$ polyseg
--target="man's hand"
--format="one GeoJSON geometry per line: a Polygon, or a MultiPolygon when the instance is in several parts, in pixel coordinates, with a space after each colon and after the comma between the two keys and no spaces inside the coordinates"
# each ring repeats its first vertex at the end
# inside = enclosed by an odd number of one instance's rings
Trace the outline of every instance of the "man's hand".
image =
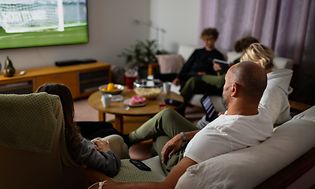
{"type": "Polygon", "coordinates": [[[213,70],[217,72],[221,71],[222,69],[221,65],[217,63],[214,63],[213,61],[213,70]]]}
{"type": "Polygon", "coordinates": [[[171,156],[180,150],[183,142],[180,134],[178,134],[175,136],[165,144],[163,148],[162,147],[161,156],[162,162],[166,163],[171,156]]]}
{"type": "Polygon", "coordinates": [[[106,152],[111,151],[111,149],[108,141],[104,141],[98,138],[97,139],[93,139],[92,141],[95,145],[97,150],[99,151],[106,152]]]}
{"type": "Polygon", "coordinates": [[[180,84],[180,80],[177,78],[176,78],[171,82],[175,85],[178,86],[180,84]]]}

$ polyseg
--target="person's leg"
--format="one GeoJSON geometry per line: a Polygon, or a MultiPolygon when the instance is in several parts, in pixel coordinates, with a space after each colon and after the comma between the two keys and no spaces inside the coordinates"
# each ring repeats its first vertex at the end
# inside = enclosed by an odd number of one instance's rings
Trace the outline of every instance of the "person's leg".
{"type": "Polygon", "coordinates": [[[164,146],[171,138],[167,136],[160,136],[156,138],[153,144],[153,148],[157,153],[159,157],[161,157],[161,153],[162,149],[164,146]]]}
{"type": "Polygon", "coordinates": [[[165,109],[157,114],[152,118],[145,123],[140,127],[134,131],[129,134],[129,139],[130,143],[135,143],[143,140],[150,139],[154,139],[158,137],[159,136],[167,136],[170,138],[174,137],[177,133],[183,132],[192,131],[197,129],[195,125],[189,121],[173,110],[169,109],[165,109]]]}
{"type": "Polygon", "coordinates": [[[225,82],[225,74],[223,74],[218,76],[212,75],[205,75],[201,77],[201,80],[207,84],[208,85],[214,86],[216,87],[213,92],[209,91],[211,93],[205,93],[210,95],[212,94],[217,95],[221,95],[222,93],[222,91],[221,90],[225,82]]]}
{"type": "MultiPolygon", "coordinates": [[[[183,96],[184,103],[176,108],[176,109],[180,114],[184,116],[185,114],[185,110],[190,101],[195,94],[204,94],[205,92],[210,90],[207,84],[203,81],[201,76],[197,76],[195,77],[191,77],[186,83],[183,87],[181,91],[181,95],[183,96]]],[[[211,89],[213,86],[210,85],[211,89]]]]}
{"type": "Polygon", "coordinates": [[[112,135],[102,138],[103,141],[108,141],[111,149],[120,159],[125,159],[129,158],[129,154],[127,145],[124,142],[123,138],[121,136],[117,135],[112,135]]]}
{"type": "Polygon", "coordinates": [[[195,76],[197,77],[192,77],[186,82],[181,91],[181,95],[183,96],[184,100],[184,104],[187,105],[191,99],[194,94],[195,94],[202,84],[202,82],[201,77],[197,76],[199,77],[195,76]]]}
{"type": "Polygon", "coordinates": [[[205,76],[197,77],[193,77],[188,80],[183,89],[180,94],[184,97],[184,101],[188,104],[194,94],[207,94],[209,95],[214,94],[214,95],[218,94],[218,93],[224,84],[224,75],[217,76],[211,75],[203,75],[205,76]]]}
{"type": "Polygon", "coordinates": [[[181,95],[182,95],[184,99],[184,103],[180,106],[177,109],[180,114],[184,115],[185,110],[187,105],[195,94],[200,94],[217,95],[221,95],[222,93],[222,88],[224,84],[224,75],[217,76],[213,75],[206,75],[202,76],[199,76],[193,77],[188,80],[185,85],[181,91],[181,95]]]}

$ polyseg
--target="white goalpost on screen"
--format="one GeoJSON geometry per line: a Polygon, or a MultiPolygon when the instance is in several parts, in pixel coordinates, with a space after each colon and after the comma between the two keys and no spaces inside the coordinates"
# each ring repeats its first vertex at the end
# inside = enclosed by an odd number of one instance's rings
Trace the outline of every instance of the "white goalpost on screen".
{"type": "Polygon", "coordinates": [[[52,29],[50,30],[64,31],[65,24],[64,23],[64,19],[63,0],[48,0],[44,1],[40,0],[0,0],[0,26],[8,33],[14,33],[27,32],[47,30],[52,29]]]}
{"type": "Polygon", "coordinates": [[[63,0],[57,0],[57,7],[58,23],[58,31],[64,31],[64,15],[63,4],[63,0]]]}

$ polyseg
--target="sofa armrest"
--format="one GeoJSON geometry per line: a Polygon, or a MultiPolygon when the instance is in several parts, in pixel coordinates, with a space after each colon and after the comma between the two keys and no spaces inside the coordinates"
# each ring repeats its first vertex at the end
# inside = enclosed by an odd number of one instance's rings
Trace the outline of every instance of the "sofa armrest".
{"type": "Polygon", "coordinates": [[[315,141],[314,137],[315,131],[315,127],[314,122],[307,120],[293,119],[276,128],[272,137],[257,146],[235,151],[212,158],[206,161],[188,168],[184,175],[182,175],[175,188],[180,188],[182,189],[195,187],[198,188],[220,187],[225,188],[254,188],[283,169],[288,166],[293,162],[301,157],[309,151],[315,146],[315,141]]]}
{"type": "MultiPolygon", "coordinates": [[[[255,186],[256,189],[273,188],[286,188],[296,180],[305,174],[306,172],[315,167],[315,147],[314,147],[305,154],[286,167],[256,187],[255,186]]],[[[315,184],[315,180],[314,182],[311,184],[315,184]]]]}

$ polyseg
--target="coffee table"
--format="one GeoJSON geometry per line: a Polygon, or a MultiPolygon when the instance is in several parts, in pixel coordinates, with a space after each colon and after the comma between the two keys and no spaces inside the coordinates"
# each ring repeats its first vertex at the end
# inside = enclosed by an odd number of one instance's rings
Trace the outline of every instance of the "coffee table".
{"type": "MultiPolygon", "coordinates": [[[[124,125],[124,116],[153,116],[164,108],[167,107],[174,108],[173,106],[169,106],[164,104],[164,99],[172,99],[177,100],[183,102],[183,97],[173,92],[168,93],[170,94],[161,93],[160,96],[153,100],[148,100],[147,106],[141,107],[132,107],[126,106],[123,102],[111,102],[111,106],[107,108],[104,107],[101,101],[102,94],[98,91],[99,92],[95,92],[89,96],[88,101],[89,105],[91,106],[99,112],[99,121],[106,121],[106,113],[113,114],[115,115],[115,127],[123,133],[124,125]]],[[[126,99],[131,98],[136,93],[132,90],[126,89],[120,94],[126,99]]]]}

